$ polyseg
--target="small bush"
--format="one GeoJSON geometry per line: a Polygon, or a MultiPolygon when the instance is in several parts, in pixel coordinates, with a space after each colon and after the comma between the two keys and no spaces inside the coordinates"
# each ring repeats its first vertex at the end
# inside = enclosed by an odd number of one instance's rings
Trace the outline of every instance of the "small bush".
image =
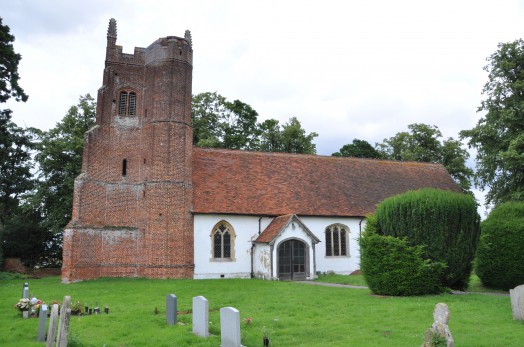
{"type": "Polygon", "coordinates": [[[407,296],[442,293],[444,289],[440,284],[440,280],[445,264],[433,262],[425,257],[424,246],[419,245],[411,246],[406,239],[397,238],[392,236],[384,236],[377,234],[374,230],[374,216],[369,216],[365,231],[359,240],[361,252],[361,269],[368,286],[376,294],[402,296],[407,296]]]}
{"type": "Polygon", "coordinates": [[[379,235],[407,238],[410,245],[423,245],[428,258],[435,262],[446,263],[447,266],[442,275],[441,282],[443,286],[458,289],[465,289],[472,269],[472,265],[479,237],[479,218],[475,201],[471,196],[438,189],[423,189],[415,191],[411,191],[386,199],[377,206],[376,215],[376,230],[379,235]]]}
{"type": "Polygon", "coordinates": [[[481,223],[481,235],[476,257],[475,266],[475,270],[483,285],[490,288],[508,290],[524,283],[524,202],[509,202],[498,206],[492,211],[486,220],[481,223]]]}

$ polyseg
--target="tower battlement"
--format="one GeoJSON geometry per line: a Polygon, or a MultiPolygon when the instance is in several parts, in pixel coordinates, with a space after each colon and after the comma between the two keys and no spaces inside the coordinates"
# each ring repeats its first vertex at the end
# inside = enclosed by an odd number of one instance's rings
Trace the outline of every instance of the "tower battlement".
{"type": "Polygon", "coordinates": [[[146,48],[140,47],[134,47],[134,54],[123,53],[123,47],[116,44],[117,37],[116,20],[112,18],[110,21],[107,36],[106,62],[129,64],[144,65],[154,64],[159,61],[172,60],[184,61],[191,65],[193,61],[192,40],[190,30],[185,30],[185,37],[169,36],[158,39],[146,48]]]}

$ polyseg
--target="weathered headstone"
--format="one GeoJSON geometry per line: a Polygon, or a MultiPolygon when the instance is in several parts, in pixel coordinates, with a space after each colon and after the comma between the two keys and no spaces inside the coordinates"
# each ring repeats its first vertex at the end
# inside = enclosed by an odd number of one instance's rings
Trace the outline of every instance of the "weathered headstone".
{"type": "Polygon", "coordinates": [[[52,347],[54,344],[56,334],[56,330],[58,317],[58,304],[53,304],[51,310],[50,319],[47,336],[46,341],[46,347],[52,347]]]}
{"type": "Polygon", "coordinates": [[[512,308],[513,319],[516,320],[524,320],[524,285],[520,285],[511,290],[510,288],[510,296],[512,308]]]}
{"type": "Polygon", "coordinates": [[[71,312],[71,296],[65,296],[63,302],[60,312],[60,316],[56,347],[63,347],[67,346],[68,339],[69,327],[71,312]]]}
{"type": "Polygon", "coordinates": [[[241,347],[240,320],[240,314],[238,310],[232,307],[225,307],[220,309],[221,338],[221,347],[241,347]]]}
{"type": "Polygon", "coordinates": [[[23,291],[22,296],[22,298],[29,298],[29,292],[28,283],[24,283],[23,291]]]}
{"type": "Polygon", "coordinates": [[[43,304],[42,304],[40,308],[39,315],[38,332],[37,337],[37,341],[41,342],[45,342],[46,340],[46,325],[48,309],[47,305],[43,304]]]}
{"type": "Polygon", "coordinates": [[[198,296],[193,298],[192,305],[192,310],[193,316],[192,320],[193,324],[193,334],[203,337],[209,337],[209,317],[208,300],[202,296],[198,296]]]}
{"type": "Polygon", "coordinates": [[[433,316],[434,318],[434,322],[430,328],[426,331],[424,337],[426,338],[422,347],[430,347],[435,345],[435,339],[441,339],[445,340],[447,347],[454,347],[454,341],[451,335],[448,325],[450,317],[450,313],[449,309],[447,305],[443,303],[436,304],[433,316]]]}
{"type": "Polygon", "coordinates": [[[168,294],[166,298],[166,320],[169,325],[173,325],[177,323],[177,297],[173,294],[168,294]]]}

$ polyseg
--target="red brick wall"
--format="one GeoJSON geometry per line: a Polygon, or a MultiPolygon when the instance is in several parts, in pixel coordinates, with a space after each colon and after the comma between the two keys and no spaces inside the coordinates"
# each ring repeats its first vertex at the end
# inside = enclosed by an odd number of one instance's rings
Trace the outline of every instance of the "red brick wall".
{"type": "Polygon", "coordinates": [[[123,54],[114,37],[108,37],[106,64],[103,75],[103,86],[99,89],[96,127],[86,134],[82,173],[76,180],[72,219],[64,233],[62,280],[66,282],[101,277],[139,276],[156,278],[193,277],[193,237],[191,163],[192,149],[191,104],[192,52],[190,43],[183,38],[168,37],[157,40],[147,48],[135,48],[135,55],[123,54]],[[137,116],[121,116],[117,115],[120,91],[131,91],[137,93],[137,116]],[[124,158],[126,162],[126,176],[122,171],[124,158]]]}

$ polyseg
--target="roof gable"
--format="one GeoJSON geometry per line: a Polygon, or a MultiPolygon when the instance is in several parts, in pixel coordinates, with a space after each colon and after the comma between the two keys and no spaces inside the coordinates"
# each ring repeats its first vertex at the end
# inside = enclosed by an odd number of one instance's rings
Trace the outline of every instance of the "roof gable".
{"type": "Polygon", "coordinates": [[[313,243],[321,242],[302,222],[297,216],[293,214],[286,215],[280,216],[274,219],[258,237],[255,242],[272,244],[277,237],[283,232],[290,223],[297,223],[304,231],[307,234],[311,237],[313,243]]]}
{"type": "Polygon", "coordinates": [[[193,153],[193,171],[194,213],[212,213],[278,216],[292,214],[307,216],[364,216],[374,211],[377,204],[386,198],[406,191],[429,187],[461,192],[459,188],[441,164],[379,160],[343,157],[240,151],[216,149],[204,149],[195,147],[193,153]]]}

